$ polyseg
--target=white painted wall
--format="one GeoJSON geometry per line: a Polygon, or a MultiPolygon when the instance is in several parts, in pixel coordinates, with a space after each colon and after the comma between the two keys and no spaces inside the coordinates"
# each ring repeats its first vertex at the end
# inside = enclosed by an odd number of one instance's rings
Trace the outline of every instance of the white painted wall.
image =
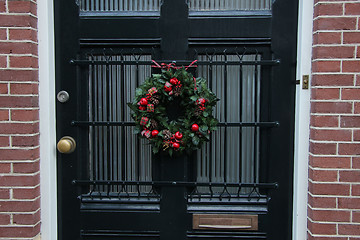
{"type": "MultiPolygon", "coordinates": [[[[41,197],[41,240],[57,240],[57,224],[56,169],[56,146],[55,111],[55,70],[54,47],[54,27],[53,4],[53,0],[38,0],[39,54],[40,108],[40,133],[41,197]]],[[[308,164],[309,131],[310,111],[310,90],[304,90],[298,85],[296,91],[296,117],[295,140],[295,158],[294,185],[293,240],[305,240],[307,231],[307,198],[308,164]]],[[[303,75],[311,75],[311,69],[312,26],[313,12],[313,0],[299,0],[299,16],[298,49],[297,79],[301,79],[303,75]]]]}
{"type": "Polygon", "coordinates": [[[57,240],[57,211],[56,156],[56,139],[55,116],[55,70],[54,47],[54,31],[53,8],[53,0],[38,0],[38,26],[39,30],[38,34],[39,46],[39,79],[40,125],[40,171],[41,193],[41,240],[57,240]]]}
{"type": "Polygon", "coordinates": [[[309,145],[310,106],[310,89],[306,90],[302,89],[302,76],[307,75],[311,76],[311,64],[312,42],[313,9],[313,0],[299,0],[298,36],[297,67],[297,79],[301,81],[301,85],[297,85],[296,92],[295,140],[294,167],[294,191],[293,214],[293,240],[303,240],[307,239],[307,204],[308,182],[308,167],[309,145]]]}

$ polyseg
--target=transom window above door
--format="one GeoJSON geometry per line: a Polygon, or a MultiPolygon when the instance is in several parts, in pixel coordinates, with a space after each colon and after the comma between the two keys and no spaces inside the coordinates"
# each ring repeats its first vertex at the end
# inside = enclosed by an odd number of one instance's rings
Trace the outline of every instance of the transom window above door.
{"type": "MultiPolygon", "coordinates": [[[[79,5],[81,14],[85,14],[93,12],[97,12],[120,15],[150,15],[159,16],[162,0],[76,0],[79,5]]],[[[192,14],[202,12],[210,13],[209,12],[225,13],[241,11],[262,11],[271,10],[273,0],[183,0],[186,1],[189,7],[189,13],[192,14]]]]}

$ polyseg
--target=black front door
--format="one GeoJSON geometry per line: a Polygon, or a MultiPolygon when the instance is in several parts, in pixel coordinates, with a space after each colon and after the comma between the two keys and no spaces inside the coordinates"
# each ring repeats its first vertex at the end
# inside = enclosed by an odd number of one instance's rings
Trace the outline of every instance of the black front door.
{"type": "Polygon", "coordinates": [[[59,240],[89,239],[175,239],[291,239],[292,217],[292,184],[295,74],[296,48],[297,0],[226,0],[55,0],[56,57],[56,92],[67,91],[70,99],[63,101],[60,97],[57,106],[57,140],[67,135],[76,141],[76,150],[69,154],[58,153],[58,204],[59,240]],[[177,66],[187,65],[198,59],[197,67],[191,70],[194,75],[206,78],[209,86],[216,94],[220,100],[216,107],[215,114],[220,123],[218,129],[212,135],[209,143],[197,152],[174,158],[163,155],[152,155],[150,146],[136,135],[127,102],[131,101],[138,86],[155,71],[151,60],[168,63],[174,62],[177,66]]]}

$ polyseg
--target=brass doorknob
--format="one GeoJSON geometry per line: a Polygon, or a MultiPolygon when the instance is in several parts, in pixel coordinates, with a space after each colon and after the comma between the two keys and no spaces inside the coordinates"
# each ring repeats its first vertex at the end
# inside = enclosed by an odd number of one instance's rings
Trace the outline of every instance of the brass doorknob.
{"type": "Polygon", "coordinates": [[[57,148],[60,153],[64,153],[68,154],[74,152],[74,151],[76,148],[76,143],[74,139],[72,137],[68,136],[63,136],[59,141],[57,145],[57,148]]]}

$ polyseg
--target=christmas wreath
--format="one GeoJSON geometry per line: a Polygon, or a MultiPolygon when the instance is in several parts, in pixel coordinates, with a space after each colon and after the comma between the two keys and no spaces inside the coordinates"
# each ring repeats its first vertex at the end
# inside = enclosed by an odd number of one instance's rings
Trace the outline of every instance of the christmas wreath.
{"type": "Polygon", "coordinates": [[[201,78],[194,78],[192,74],[186,70],[190,67],[195,67],[195,61],[187,67],[176,67],[175,64],[159,64],[154,61],[153,67],[161,69],[161,73],[157,74],[153,74],[137,89],[132,103],[127,103],[133,112],[132,117],[135,122],[135,133],[140,134],[140,137],[148,139],[151,143],[153,152],[157,153],[161,151],[167,152],[171,156],[175,153],[190,152],[201,147],[204,142],[209,141],[211,131],[215,130],[218,123],[217,119],[212,116],[213,108],[218,100],[214,93],[209,90],[205,79],[201,78]]]}

